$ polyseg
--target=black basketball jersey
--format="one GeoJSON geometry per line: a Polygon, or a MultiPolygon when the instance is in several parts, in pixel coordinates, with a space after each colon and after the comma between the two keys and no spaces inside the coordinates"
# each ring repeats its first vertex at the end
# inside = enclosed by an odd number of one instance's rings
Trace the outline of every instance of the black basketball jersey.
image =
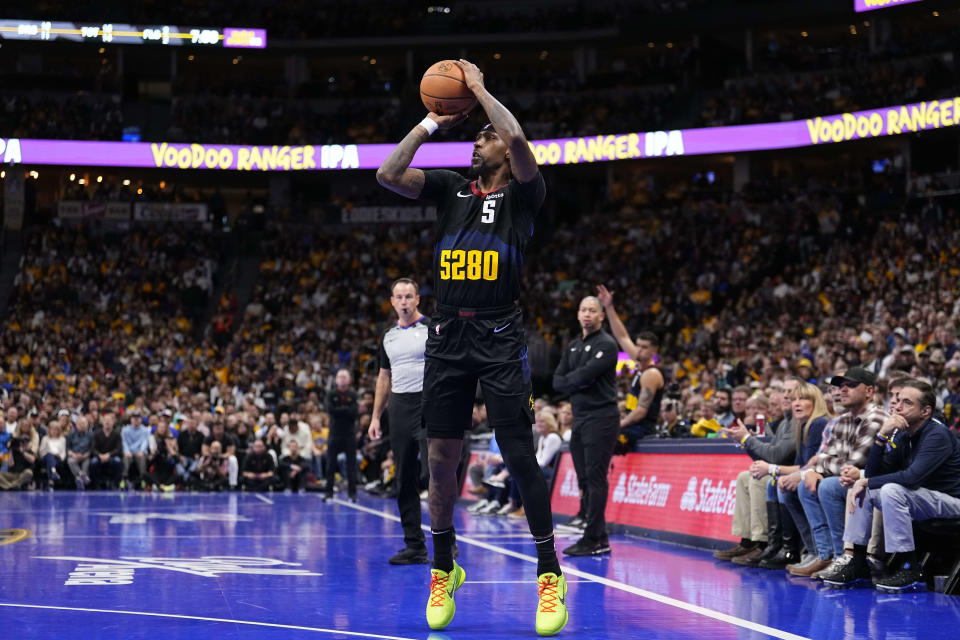
{"type": "Polygon", "coordinates": [[[655,369],[661,373],[664,383],[655,393],[644,419],[640,420],[636,424],[649,426],[647,428],[655,428],[658,421],[663,397],[665,392],[667,380],[667,374],[664,369],[656,365],[651,365],[645,368],[641,368],[637,370],[631,382],[629,391],[626,398],[625,407],[628,411],[632,411],[637,408],[642,387],[640,382],[643,373],[650,369],[655,369]]]}
{"type": "Polygon", "coordinates": [[[421,197],[437,202],[437,225],[434,260],[434,281],[437,304],[478,309],[510,305],[519,298],[521,273],[525,249],[534,231],[534,221],[545,197],[545,185],[541,173],[528,183],[520,183],[514,179],[498,190],[488,193],[480,193],[476,181],[471,182],[457,173],[446,170],[424,171],[426,179],[421,197]]]}

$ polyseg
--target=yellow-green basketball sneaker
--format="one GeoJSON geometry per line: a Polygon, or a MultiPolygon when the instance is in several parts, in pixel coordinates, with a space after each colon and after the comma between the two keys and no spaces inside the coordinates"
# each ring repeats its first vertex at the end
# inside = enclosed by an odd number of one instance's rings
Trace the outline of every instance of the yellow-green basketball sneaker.
{"type": "Polygon", "coordinates": [[[546,636],[552,636],[560,632],[568,621],[568,614],[566,604],[567,584],[564,576],[558,576],[553,573],[544,573],[538,577],[539,601],[536,616],[536,630],[539,635],[546,636]]]}
{"type": "Polygon", "coordinates": [[[450,573],[437,569],[431,569],[430,594],[426,609],[427,621],[431,629],[438,630],[445,628],[453,619],[455,612],[455,604],[453,596],[456,590],[461,587],[465,579],[465,572],[455,561],[453,569],[450,573]]]}

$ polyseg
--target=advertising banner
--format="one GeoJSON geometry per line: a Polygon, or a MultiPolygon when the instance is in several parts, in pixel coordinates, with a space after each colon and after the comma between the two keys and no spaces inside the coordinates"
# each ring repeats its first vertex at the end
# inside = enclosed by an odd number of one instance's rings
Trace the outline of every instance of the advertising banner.
{"type": "Polygon", "coordinates": [[[138,202],[134,204],[133,219],[137,221],[178,222],[205,222],[207,218],[207,205],[200,203],[152,203],[138,202]]]}
{"type": "MultiPolygon", "coordinates": [[[[731,533],[736,493],[736,476],[749,466],[750,458],[741,454],[659,454],[643,453],[614,457],[609,476],[609,491],[606,515],[607,522],[719,540],[735,540],[731,533]]],[[[569,452],[561,456],[553,491],[552,506],[554,514],[573,515],[578,511],[579,497],[576,474],[569,452]]]]}
{"type": "MultiPolygon", "coordinates": [[[[784,122],[666,131],[639,132],[532,141],[530,147],[541,165],[578,164],[642,158],[655,158],[768,150],[814,146],[952,127],[960,123],[960,97],[784,122]]],[[[39,165],[63,165],[254,171],[302,171],[379,168],[393,148],[393,144],[271,146],[174,143],[138,143],[17,139],[0,139],[3,162],[39,165]]],[[[428,143],[420,146],[410,166],[423,168],[464,167],[469,164],[473,146],[470,142],[428,143]]]]}
{"type": "Polygon", "coordinates": [[[921,0],[854,0],[854,8],[856,12],[862,12],[885,8],[923,1],[921,0]]]}
{"type": "Polygon", "coordinates": [[[59,201],[57,205],[57,214],[60,219],[65,220],[96,219],[130,221],[131,204],[127,202],[97,202],[75,201],[59,201]]]}
{"type": "Polygon", "coordinates": [[[361,207],[345,208],[341,210],[341,219],[343,223],[401,222],[419,222],[436,220],[436,207],[430,206],[397,206],[395,207],[361,207]]]}

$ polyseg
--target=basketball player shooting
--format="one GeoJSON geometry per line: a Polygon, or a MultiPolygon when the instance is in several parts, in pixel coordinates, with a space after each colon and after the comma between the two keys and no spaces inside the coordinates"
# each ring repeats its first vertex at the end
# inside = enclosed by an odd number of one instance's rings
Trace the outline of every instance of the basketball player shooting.
{"type": "Polygon", "coordinates": [[[427,612],[428,625],[434,630],[449,626],[455,613],[454,592],[465,582],[465,572],[451,557],[454,540],[453,515],[458,486],[456,474],[465,430],[470,427],[475,386],[481,383],[490,421],[512,479],[517,482],[538,556],[538,602],[535,627],[540,635],[555,635],[567,624],[566,583],[557,560],[547,485],[536,461],[532,437],[533,401],[522,314],[517,304],[524,253],[532,234],[535,217],[545,198],[545,183],[516,117],[485,89],[482,74],[476,65],[462,59],[454,63],[463,72],[463,81],[491,121],[475,137],[471,165],[478,178],[472,182],[452,171],[411,169],[410,164],[418,148],[436,129],[457,126],[467,114],[439,115],[432,111],[394,149],[377,172],[378,183],[405,197],[436,201],[437,223],[434,257],[436,312],[430,320],[426,346],[423,394],[430,467],[429,505],[434,552],[427,612]]]}

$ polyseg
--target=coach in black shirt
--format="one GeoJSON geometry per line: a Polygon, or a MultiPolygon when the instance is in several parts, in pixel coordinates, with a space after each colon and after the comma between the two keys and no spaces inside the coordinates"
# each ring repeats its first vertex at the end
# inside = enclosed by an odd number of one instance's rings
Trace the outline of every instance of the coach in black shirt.
{"type": "Polygon", "coordinates": [[[605,315],[597,297],[589,296],[582,300],[578,312],[582,335],[572,341],[564,351],[560,364],[554,374],[553,386],[556,391],[569,394],[573,412],[573,426],[570,443],[570,448],[582,493],[581,509],[586,525],[582,539],[575,544],[563,550],[564,554],[578,556],[606,554],[610,552],[604,515],[608,490],[607,474],[619,428],[619,416],[616,393],[616,366],[618,358],[618,344],[611,336],[601,329],[605,315]]]}

